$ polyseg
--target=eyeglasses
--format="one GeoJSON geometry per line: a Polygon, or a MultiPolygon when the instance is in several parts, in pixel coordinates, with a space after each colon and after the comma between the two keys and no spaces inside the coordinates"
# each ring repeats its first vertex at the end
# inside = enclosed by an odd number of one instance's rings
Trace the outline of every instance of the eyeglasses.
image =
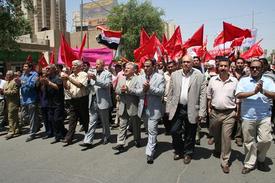
{"type": "Polygon", "coordinates": [[[251,66],[250,69],[252,70],[256,69],[259,70],[263,67],[259,66],[251,66]]]}
{"type": "Polygon", "coordinates": [[[182,61],[182,63],[186,63],[190,64],[192,62],[190,61],[182,61]]]}

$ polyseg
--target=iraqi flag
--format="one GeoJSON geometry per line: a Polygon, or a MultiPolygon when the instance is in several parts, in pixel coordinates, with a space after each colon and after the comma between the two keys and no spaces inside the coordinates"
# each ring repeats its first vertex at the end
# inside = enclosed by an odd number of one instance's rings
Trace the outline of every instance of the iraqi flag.
{"type": "Polygon", "coordinates": [[[117,31],[109,30],[101,26],[97,26],[97,29],[101,30],[101,32],[96,38],[97,42],[106,46],[111,49],[117,49],[119,45],[120,41],[120,39],[122,35],[121,31],[117,31]]]}

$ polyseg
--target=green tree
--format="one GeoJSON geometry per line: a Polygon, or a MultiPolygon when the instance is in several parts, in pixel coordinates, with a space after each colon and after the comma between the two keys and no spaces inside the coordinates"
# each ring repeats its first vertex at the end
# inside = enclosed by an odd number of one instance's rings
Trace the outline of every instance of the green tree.
{"type": "Polygon", "coordinates": [[[125,4],[121,4],[112,8],[110,15],[109,13],[108,18],[108,26],[113,30],[121,30],[123,34],[120,44],[120,49],[125,55],[124,56],[132,61],[134,59],[133,52],[135,49],[139,47],[139,40],[141,28],[144,28],[150,36],[155,31],[160,38],[164,31],[164,26],[163,21],[160,17],[164,15],[164,10],[151,6],[153,5],[148,1],[140,3],[136,0],[130,0],[125,4]]]}
{"type": "Polygon", "coordinates": [[[0,50],[14,50],[19,49],[18,43],[15,41],[17,37],[26,34],[31,33],[31,28],[29,22],[24,18],[23,13],[21,9],[22,1],[24,2],[25,6],[28,10],[30,10],[34,11],[34,7],[32,5],[32,1],[30,0],[0,0],[0,18],[1,22],[0,31],[0,50]]]}

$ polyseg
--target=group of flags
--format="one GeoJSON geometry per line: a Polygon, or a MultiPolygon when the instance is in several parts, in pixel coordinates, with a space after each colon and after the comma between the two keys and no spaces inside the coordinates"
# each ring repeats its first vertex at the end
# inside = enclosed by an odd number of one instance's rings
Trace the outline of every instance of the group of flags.
{"type": "MultiPolygon", "coordinates": [[[[176,28],[171,38],[168,41],[165,35],[162,36],[162,42],[159,41],[155,33],[151,36],[150,38],[143,28],[140,33],[140,47],[134,51],[135,60],[138,62],[143,62],[147,58],[154,58],[160,61],[160,55],[165,61],[172,60],[176,60],[186,54],[192,46],[192,52],[196,55],[202,58],[203,61],[207,61],[213,59],[217,56],[229,56],[234,55],[235,48],[241,46],[245,39],[252,38],[251,30],[247,29],[243,29],[223,21],[223,30],[216,38],[213,45],[214,49],[212,50],[207,50],[207,37],[204,42],[204,25],[200,26],[196,31],[191,37],[184,42],[182,41],[182,37],[180,27],[176,28]],[[225,48],[224,44],[230,43],[230,48],[225,48]],[[223,49],[218,47],[223,44],[223,49]]],[[[250,47],[247,51],[242,53],[240,56],[246,59],[254,57],[259,57],[263,55],[263,50],[260,46],[260,41],[250,47]]]]}
{"type": "MultiPolygon", "coordinates": [[[[181,30],[179,25],[175,30],[169,41],[166,37],[164,33],[160,42],[155,32],[150,37],[142,27],[140,33],[140,45],[134,52],[135,61],[142,64],[147,59],[155,58],[158,61],[163,60],[167,61],[172,60],[177,60],[186,54],[188,50],[192,47],[192,51],[204,61],[207,61],[215,58],[215,56],[222,55],[230,55],[235,48],[241,46],[245,39],[252,37],[251,30],[247,29],[243,29],[223,21],[223,29],[214,40],[213,48],[230,43],[230,47],[221,49],[207,50],[207,37],[204,41],[204,25],[200,26],[191,37],[184,42],[182,40],[181,30]]],[[[59,51],[61,58],[66,66],[71,67],[72,65],[72,61],[78,59],[82,59],[82,54],[87,38],[85,33],[78,54],[74,52],[65,39],[64,35],[61,35],[61,41],[59,51]]],[[[123,32],[110,30],[101,26],[97,26],[97,29],[102,32],[96,37],[97,42],[106,46],[111,49],[117,49],[123,32]]],[[[245,60],[253,57],[259,57],[263,55],[263,50],[260,46],[261,40],[251,46],[246,52],[240,54],[245,60]]],[[[46,67],[48,64],[43,54],[42,54],[39,60],[38,64],[40,68],[46,67]]],[[[50,58],[50,64],[54,64],[54,50],[53,48],[50,58]]]]}

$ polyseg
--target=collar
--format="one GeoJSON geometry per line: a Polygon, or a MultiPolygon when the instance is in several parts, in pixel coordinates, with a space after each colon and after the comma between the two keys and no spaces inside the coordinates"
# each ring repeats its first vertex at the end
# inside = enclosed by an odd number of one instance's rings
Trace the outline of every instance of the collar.
{"type": "Polygon", "coordinates": [[[216,81],[217,80],[227,83],[225,82],[232,82],[232,79],[230,75],[229,76],[227,80],[223,81],[220,77],[220,75],[217,75],[216,81]]]}
{"type": "Polygon", "coordinates": [[[125,76],[125,78],[127,81],[132,79],[134,76],[135,75],[132,76],[128,78],[125,76]]]}
{"type": "Polygon", "coordinates": [[[251,74],[249,77],[250,77],[250,82],[257,82],[260,80],[262,80],[263,76],[263,74],[261,77],[258,81],[254,80],[256,79],[252,78],[251,74]]]}
{"type": "Polygon", "coordinates": [[[193,68],[186,74],[182,71],[184,70],[181,70],[181,74],[185,77],[187,77],[191,76],[191,75],[193,72],[194,71],[193,68]]]}

